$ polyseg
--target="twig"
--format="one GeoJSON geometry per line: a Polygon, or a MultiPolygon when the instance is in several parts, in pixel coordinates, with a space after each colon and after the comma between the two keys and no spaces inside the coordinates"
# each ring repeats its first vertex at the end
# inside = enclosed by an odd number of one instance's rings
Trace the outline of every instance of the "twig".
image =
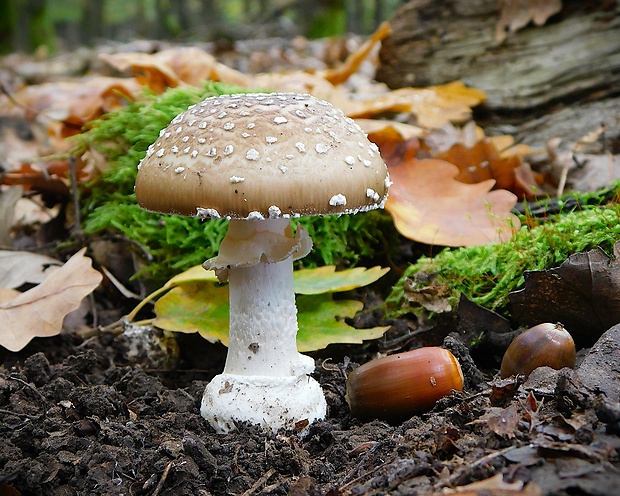
{"type": "Polygon", "coordinates": [[[163,488],[165,482],[174,462],[175,461],[170,461],[164,470],[162,476],[155,489],[151,496],[158,496],[161,491],[163,488]]]}
{"type": "MultiPolygon", "coordinates": [[[[350,480],[346,483],[338,487],[338,491],[341,492],[346,489],[350,487],[354,484],[368,477],[387,466],[390,463],[394,460],[388,460],[366,472],[365,472],[350,480]]],[[[346,480],[361,467],[359,463],[355,468],[350,471],[345,477],[344,480],[346,480]]]]}
{"type": "Polygon", "coordinates": [[[13,412],[8,410],[2,409],[0,409],[0,414],[12,415],[20,418],[37,419],[39,418],[39,415],[34,415],[23,413],[13,412]]]}
{"type": "Polygon", "coordinates": [[[456,483],[464,476],[469,474],[478,467],[487,463],[499,457],[504,455],[509,452],[518,448],[520,448],[516,446],[509,446],[509,447],[496,451],[490,453],[469,464],[465,467],[453,473],[449,479],[449,483],[452,487],[456,483]]]}
{"type": "Polygon", "coordinates": [[[110,281],[122,295],[126,298],[136,299],[140,299],[141,297],[124,286],[105,266],[101,266],[102,271],[110,281]]]}
{"type": "Polygon", "coordinates": [[[80,239],[82,238],[81,225],[81,221],[79,201],[79,192],[77,184],[76,161],[75,155],[71,155],[69,164],[69,168],[71,183],[71,188],[73,205],[74,213],[74,220],[73,233],[77,235],[80,239]]]}
{"type": "Polygon", "coordinates": [[[249,496],[255,492],[268,481],[271,476],[275,473],[275,469],[271,468],[270,470],[263,474],[263,476],[254,483],[248,490],[244,492],[241,496],[249,496]]]}
{"type": "Polygon", "coordinates": [[[33,386],[27,382],[20,378],[16,376],[12,374],[6,377],[9,379],[18,382],[22,384],[34,392],[41,399],[46,402],[47,402],[47,398],[41,393],[33,386]]]}

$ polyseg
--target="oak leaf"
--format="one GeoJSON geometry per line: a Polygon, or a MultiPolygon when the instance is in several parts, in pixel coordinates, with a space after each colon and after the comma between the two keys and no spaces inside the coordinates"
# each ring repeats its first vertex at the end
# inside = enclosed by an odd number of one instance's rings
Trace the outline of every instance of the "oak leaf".
{"type": "Polygon", "coordinates": [[[483,138],[471,146],[459,143],[453,144],[447,151],[437,154],[435,158],[444,160],[457,166],[460,170],[456,180],[469,184],[491,179],[495,180],[495,189],[504,189],[512,192],[520,198],[534,198],[537,182],[529,166],[522,159],[520,155],[516,154],[502,156],[495,143],[489,139],[483,138]]]}
{"type": "Polygon", "coordinates": [[[86,249],[84,248],[71,257],[63,266],[51,272],[40,284],[25,292],[17,294],[13,298],[3,301],[0,305],[0,345],[12,351],[19,351],[24,347],[35,337],[48,337],[61,333],[64,316],[78,308],[83,298],[89,294],[98,286],[102,279],[101,274],[92,268],[90,258],[84,256],[86,249]]]}
{"type": "Polygon", "coordinates": [[[615,243],[613,260],[600,248],[573,254],[558,267],[542,271],[526,271],[524,275],[525,280],[523,289],[510,293],[509,297],[513,314],[522,324],[533,325],[543,322],[561,322],[571,334],[578,346],[592,346],[607,329],[620,322],[620,242],[615,243]]]}
{"type": "Polygon", "coordinates": [[[9,251],[2,250],[0,253],[0,287],[5,288],[18,288],[26,283],[37,284],[43,282],[50,272],[62,265],[60,261],[45,255],[21,251],[9,251]]]}
{"type": "Polygon", "coordinates": [[[348,116],[352,118],[367,118],[387,112],[404,112],[414,115],[419,126],[428,129],[438,128],[450,122],[463,122],[471,117],[471,108],[485,101],[485,95],[482,91],[465,86],[462,82],[457,81],[442,85],[425,88],[401,88],[367,99],[352,98],[351,96],[346,100],[336,102],[329,100],[337,106],[348,116]]]}
{"type": "Polygon", "coordinates": [[[352,94],[351,90],[342,84],[356,71],[375,45],[389,33],[389,24],[382,24],[373,36],[355,52],[350,55],[341,68],[317,72],[297,70],[247,75],[216,61],[212,55],[201,49],[193,47],[170,48],[153,54],[135,53],[104,54],[99,57],[120,71],[130,70],[136,79],[156,93],[162,93],[166,88],[184,85],[198,86],[205,80],[220,81],[255,90],[260,88],[286,92],[307,93],[331,103],[352,118],[368,118],[387,112],[404,112],[414,115],[420,127],[432,129],[440,127],[449,122],[461,122],[470,118],[472,107],[484,101],[485,95],[482,91],[467,87],[461,82],[453,82],[439,86],[426,88],[405,88],[389,91],[384,85],[377,83],[370,84],[366,94],[352,94]]]}
{"type": "Polygon", "coordinates": [[[429,244],[448,246],[466,246],[507,241],[520,226],[518,218],[510,212],[517,199],[515,195],[505,190],[490,191],[494,184],[492,179],[475,184],[467,184],[457,181],[458,167],[445,161],[433,159],[410,159],[389,167],[393,184],[390,188],[390,195],[386,203],[386,208],[392,216],[396,227],[401,234],[413,240],[429,244]]]}
{"type": "Polygon", "coordinates": [[[84,124],[124,105],[128,99],[132,100],[134,95],[141,90],[141,86],[132,78],[118,78],[99,76],[94,76],[72,81],[58,81],[28,86],[13,94],[10,99],[0,100],[0,113],[21,114],[26,110],[26,117],[31,118],[42,113],[47,119],[61,122],[73,129],[73,134],[67,130],[63,130],[64,136],[79,133],[84,124]]]}
{"type": "Polygon", "coordinates": [[[130,70],[139,83],[146,85],[155,93],[160,93],[169,87],[176,87],[184,84],[199,86],[206,80],[221,81],[248,87],[250,83],[250,77],[223,64],[218,62],[213,55],[197,47],[174,47],[152,54],[135,52],[127,53],[101,54],[100,58],[118,70],[123,71],[130,70]]]}

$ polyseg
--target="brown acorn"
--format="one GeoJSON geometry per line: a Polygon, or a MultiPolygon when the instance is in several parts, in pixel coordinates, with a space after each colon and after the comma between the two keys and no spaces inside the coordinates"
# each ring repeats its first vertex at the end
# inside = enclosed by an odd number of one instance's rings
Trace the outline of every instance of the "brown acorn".
{"type": "Polygon", "coordinates": [[[501,363],[500,376],[504,378],[514,375],[523,375],[528,376],[536,367],[547,366],[558,370],[564,367],[574,368],[576,356],[575,344],[571,335],[561,324],[543,323],[531,328],[518,335],[509,346],[505,353],[501,363]]]}
{"type": "Polygon", "coordinates": [[[366,419],[375,418],[391,421],[400,421],[430,410],[440,398],[449,394],[453,390],[461,391],[463,387],[463,375],[459,363],[449,350],[437,347],[427,347],[389,356],[373,360],[352,371],[347,378],[346,391],[346,398],[353,416],[366,419]]]}

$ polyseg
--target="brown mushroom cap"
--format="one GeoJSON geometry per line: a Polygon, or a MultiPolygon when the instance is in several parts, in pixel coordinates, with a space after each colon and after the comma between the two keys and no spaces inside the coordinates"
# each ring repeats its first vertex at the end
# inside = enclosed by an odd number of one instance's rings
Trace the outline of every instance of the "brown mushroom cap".
{"type": "Polygon", "coordinates": [[[375,146],[356,123],[330,104],[309,95],[286,93],[266,94],[236,94],[209,98],[180,114],[161,132],[157,141],[149,147],[146,157],[140,162],[135,189],[139,205],[148,210],[166,213],[217,218],[254,219],[309,215],[351,213],[382,207],[386,197],[389,181],[386,167],[375,146]]]}

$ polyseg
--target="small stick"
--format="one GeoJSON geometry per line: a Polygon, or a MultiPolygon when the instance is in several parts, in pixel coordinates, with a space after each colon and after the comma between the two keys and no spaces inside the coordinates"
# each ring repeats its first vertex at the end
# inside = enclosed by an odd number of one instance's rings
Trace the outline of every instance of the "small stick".
{"type": "Polygon", "coordinates": [[[244,492],[241,496],[249,496],[255,492],[268,481],[269,478],[275,473],[275,469],[271,468],[270,470],[263,474],[263,476],[254,483],[248,490],[244,492]]]}
{"type": "Polygon", "coordinates": [[[79,192],[77,184],[76,161],[75,154],[70,157],[69,169],[70,169],[71,188],[73,204],[74,214],[74,225],[73,230],[81,239],[81,222],[79,202],[79,192]]]}
{"type": "Polygon", "coordinates": [[[168,463],[168,464],[165,468],[161,478],[154,491],[151,496],[158,496],[161,491],[173,464],[173,461],[172,461],[168,463]]]}

